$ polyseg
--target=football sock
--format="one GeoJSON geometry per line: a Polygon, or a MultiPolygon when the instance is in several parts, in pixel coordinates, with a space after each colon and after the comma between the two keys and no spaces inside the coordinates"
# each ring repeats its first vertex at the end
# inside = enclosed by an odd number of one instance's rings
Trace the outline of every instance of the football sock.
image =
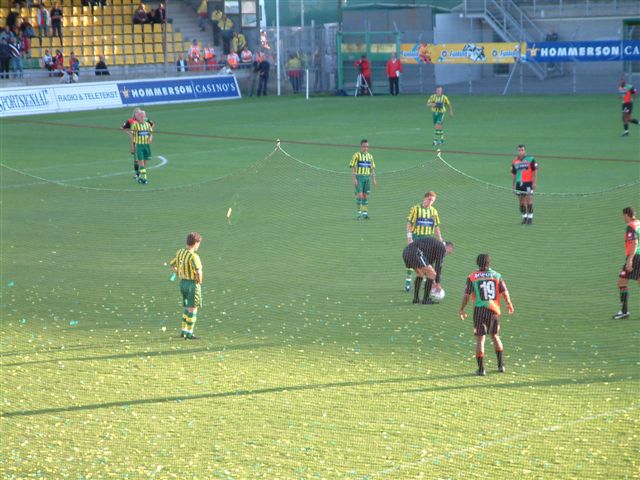
{"type": "Polygon", "coordinates": [[[533,205],[528,205],[527,208],[528,215],[527,215],[529,219],[533,219],[533,205]]]}
{"type": "Polygon", "coordinates": [[[408,286],[410,286],[412,277],[412,271],[411,269],[407,269],[406,274],[406,279],[405,284],[408,286]]]}
{"type": "Polygon", "coordinates": [[[627,130],[628,132],[628,123],[624,123],[623,125],[625,133],[627,130]]]}
{"type": "Polygon", "coordinates": [[[138,175],[139,177],[139,166],[137,162],[135,160],[134,162],[134,171],[137,177],[138,175]]]}
{"type": "Polygon", "coordinates": [[[147,179],[146,167],[142,166],[141,166],[139,170],[140,175],[140,179],[141,178],[145,180],[147,179]]]}
{"type": "Polygon", "coordinates": [[[188,314],[188,310],[185,309],[182,316],[181,329],[181,334],[187,335],[187,324],[188,314]]]}
{"type": "Polygon", "coordinates": [[[479,370],[484,370],[484,363],[483,361],[484,353],[480,353],[476,355],[476,358],[479,370]]]}
{"type": "Polygon", "coordinates": [[[622,286],[620,287],[619,288],[620,292],[621,310],[623,313],[627,313],[628,305],[628,287],[626,286],[622,286]]]}
{"type": "Polygon", "coordinates": [[[197,317],[195,312],[191,313],[187,313],[186,324],[186,328],[185,332],[187,337],[192,337],[193,335],[194,325],[196,321],[197,317]]]}
{"type": "Polygon", "coordinates": [[[420,289],[422,282],[423,278],[419,276],[416,276],[414,287],[414,300],[418,300],[419,298],[420,289]]]}
{"type": "Polygon", "coordinates": [[[431,289],[433,285],[433,280],[427,278],[425,279],[424,296],[425,301],[430,295],[431,289]]]}
{"type": "Polygon", "coordinates": [[[435,129],[434,132],[434,140],[438,143],[442,143],[443,141],[444,134],[442,129],[435,129]]]}
{"type": "Polygon", "coordinates": [[[518,208],[520,208],[521,215],[524,220],[526,217],[526,207],[523,205],[522,205],[518,208]]]}
{"type": "Polygon", "coordinates": [[[368,215],[368,199],[363,199],[361,208],[362,212],[363,215],[366,216],[368,215]]]}
{"type": "Polygon", "coordinates": [[[498,362],[498,367],[502,367],[504,365],[503,362],[503,350],[499,350],[501,351],[496,351],[496,354],[498,362]]]}

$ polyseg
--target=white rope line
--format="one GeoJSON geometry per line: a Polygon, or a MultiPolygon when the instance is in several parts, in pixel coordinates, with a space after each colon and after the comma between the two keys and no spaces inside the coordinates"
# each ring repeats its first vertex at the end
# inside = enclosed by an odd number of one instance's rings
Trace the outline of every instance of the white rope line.
{"type": "MultiPolygon", "coordinates": [[[[621,184],[604,190],[594,192],[562,193],[543,193],[535,192],[535,196],[584,196],[601,194],[636,185],[640,185],[640,181],[632,182],[631,183],[621,184]]],[[[436,158],[441,161],[446,166],[457,173],[469,179],[490,187],[511,192],[513,188],[506,187],[488,182],[472,176],[455,167],[442,158],[441,153],[437,153],[436,158]]]]}
{"type": "MultiPolygon", "coordinates": [[[[28,183],[2,186],[1,189],[20,188],[26,187],[51,184],[61,186],[89,190],[122,191],[139,191],[139,189],[133,190],[124,189],[120,190],[74,185],[68,184],[67,182],[90,180],[127,175],[131,172],[116,172],[102,175],[78,177],[58,180],[47,179],[27,172],[23,170],[16,169],[0,162],[0,166],[10,171],[39,181],[28,183]]],[[[165,166],[169,163],[168,159],[163,156],[159,156],[156,158],[160,159],[160,163],[149,167],[150,170],[160,168],[165,166]]]]}
{"type": "Polygon", "coordinates": [[[457,450],[451,451],[428,457],[424,457],[419,460],[405,463],[376,472],[370,475],[365,475],[364,478],[368,478],[388,475],[406,469],[456,456],[463,455],[467,453],[474,452],[496,445],[521,440],[530,436],[538,434],[543,434],[557,431],[561,429],[603,418],[614,416],[633,411],[637,409],[637,404],[629,407],[599,414],[585,416],[563,424],[554,425],[524,432],[514,435],[489,441],[484,441],[468,447],[457,450]]]}

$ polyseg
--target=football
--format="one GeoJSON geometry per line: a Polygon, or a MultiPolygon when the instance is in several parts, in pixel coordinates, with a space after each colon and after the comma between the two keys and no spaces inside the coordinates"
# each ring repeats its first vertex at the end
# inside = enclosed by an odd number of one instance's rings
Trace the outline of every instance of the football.
{"type": "Polygon", "coordinates": [[[439,301],[445,298],[445,293],[444,289],[441,288],[438,292],[434,289],[431,290],[431,295],[433,298],[434,299],[439,301]]]}

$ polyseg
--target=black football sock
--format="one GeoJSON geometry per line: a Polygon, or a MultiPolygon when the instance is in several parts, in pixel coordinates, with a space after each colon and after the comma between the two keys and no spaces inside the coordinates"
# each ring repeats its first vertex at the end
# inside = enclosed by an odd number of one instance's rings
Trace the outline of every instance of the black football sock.
{"type": "Polygon", "coordinates": [[[419,295],[420,289],[423,279],[422,277],[418,276],[417,275],[414,284],[414,300],[416,303],[419,299],[419,295]]]}
{"type": "Polygon", "coordinates": [[[484,354],[480,354],[476,356],[477,363],[480,371],[484,370],[484,365],[483,360],[484,354]]]}
{"type": "Polygon", "coordinates": [[[621,311],[624,313],[628,313],[628,290],[627,286],[623,286],[619,288],[620,290],[621,311]]]}
{"type": "Polygon", "coordinates": [[[424,295],[423,300],[427,300],[429,298],[432,286],[433,286],[433,280],[427,278],[425,281],[424,295]]]}
{"type": "Polygon", "coordinates": [[[499,368],[504,366],[503,361],[503,350],[499,350],[501,351],[496,351],[496,354],[498,362],[498,366],[499,368]]]}

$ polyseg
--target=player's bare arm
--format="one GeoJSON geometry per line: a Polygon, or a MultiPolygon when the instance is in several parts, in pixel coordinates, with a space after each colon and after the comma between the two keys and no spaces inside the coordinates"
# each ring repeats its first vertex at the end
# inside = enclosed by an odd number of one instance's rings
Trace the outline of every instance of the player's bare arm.
{"type": "Polygon", "coordinates": [[[459,314],[461,320],[465,320],[468,316],[465,310],[469,298],[469,294],[465,293],[463,296],[459,314]]]}
{"type": "Polygon", "coordinates": [[[637,238],[630,243],[630,252],[631,252],[627,257],[625,264],[625,270],[631,273],[633,264],[633,260],[635,253],[638,249],[638,245],[639,241],[637,238]]]}
{"type": "Polygon", "coordinates": [[[511,301],[510,296],[508,290],[505,290],[502,295],[507,305],[507,309],[509,314],[512,314],[514,311],[514,307],[511,301]]]}

